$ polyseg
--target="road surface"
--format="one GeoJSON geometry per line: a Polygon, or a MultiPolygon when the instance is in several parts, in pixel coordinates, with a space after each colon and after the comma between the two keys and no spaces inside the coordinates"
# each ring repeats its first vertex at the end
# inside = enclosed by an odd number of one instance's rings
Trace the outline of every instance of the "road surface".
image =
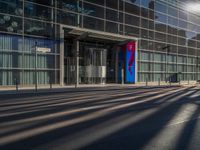
{"type": "Polygon", "coordinates": [[[182,150],[187,149],[192,150],[196,150],[200,149],[200,123],[199,119],[200,115],[200,87],[150,87],[146,88],[118,87],[107,87],[103,88],[95,88],[91,90],[57,93],[13,95],[0,97],[0,149],[22,150],[74,150],[78,149],[89,150],[175,150],[182,150]]]}

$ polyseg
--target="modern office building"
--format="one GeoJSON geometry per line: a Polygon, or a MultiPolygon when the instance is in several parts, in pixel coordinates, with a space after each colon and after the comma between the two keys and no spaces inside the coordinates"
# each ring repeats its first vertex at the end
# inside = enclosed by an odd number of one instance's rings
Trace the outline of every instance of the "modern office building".
{"type": "Polygon", "coordinates": [[[21,85],[32,85],[37,83],[41,85],[52,83],[61,85],[82,84],[129,83],[144,82],[147,80],[152,82],[165,81],[171,81],[175,82],[179,80],[186,81],[200,79],[200,68],[199,64],[200,48],[200,15],[195,8],[197,2],[190,0],[0,0],[0,85],[3,86],[15,85],[17,83],[21,85]]]}

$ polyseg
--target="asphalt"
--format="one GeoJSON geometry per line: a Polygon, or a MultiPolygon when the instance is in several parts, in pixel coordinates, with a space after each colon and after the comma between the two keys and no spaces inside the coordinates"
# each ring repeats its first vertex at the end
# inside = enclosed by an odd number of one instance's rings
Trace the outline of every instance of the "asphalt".
{"type": "Polygon", "coordinates": [[[148,150],[185,150],[183,149],[195,150],[200,149],[200,123],[199,116],[200,94],[199,87],[192,86],[190,87],[181,87],[176,86],[172,87],[117,87],[89,88],[82,90],[56,92],[34,93],[7,95],[0,95],[0,150],[14,149],[17,150],[73,150],[77,149],[90,150],[137,150],[141,149],[148,150]]]}

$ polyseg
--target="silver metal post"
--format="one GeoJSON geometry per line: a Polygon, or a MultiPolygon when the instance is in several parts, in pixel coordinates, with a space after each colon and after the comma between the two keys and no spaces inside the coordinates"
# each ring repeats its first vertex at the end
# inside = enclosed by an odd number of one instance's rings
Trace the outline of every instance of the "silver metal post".
{"type": "Polygon", "coordinates": [[[52,89],[52,72],[50,72],[50,89],[52,89]]]}
{"type": "Polygon", "coordinates": [[[17,78],[15,79],[16,85],[16,91],[19,91],[18,83],[18,79],[17,78]]]}
{"type": "Polygon", "coordinates": [[[122,77],[121,81],[122,79],[121,84],[124,85],[124,69],[122,67],[121,72],[121,79],[122,77]]]}
{"type": "Polygon", "coordinates": [[[198,55],[196,58],[196,83],[198,80],[198,55]]]}
{"type": "Polygon", "coordinates": [[[75,45],[76,43],[76,50],[75,48],[76,52],[76,75],[75,88],[77,88],[79,84],[79,40],[76,40],[75,45]]]}

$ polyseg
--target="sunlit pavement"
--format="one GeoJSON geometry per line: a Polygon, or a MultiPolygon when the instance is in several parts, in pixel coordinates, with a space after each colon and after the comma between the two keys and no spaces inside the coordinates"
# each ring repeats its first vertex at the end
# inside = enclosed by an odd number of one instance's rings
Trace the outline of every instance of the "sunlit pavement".
{"type": "Polygon", "coordinates": [[[60,93],[30,94],[6,96],[0,96],[0,149],[25,150],[33,149],[38,150],[54,149],[57,150],[73,150],[77,149],[92,150],[134,150],[143,149],[148,150],[195,149],[200,149],[200,123],[199,119],[200,107],[200,87],[155,87],[143,88],[121,87],[117,88],[115,87],[95,88],[88,91],[64,92],[60,93]]]}

